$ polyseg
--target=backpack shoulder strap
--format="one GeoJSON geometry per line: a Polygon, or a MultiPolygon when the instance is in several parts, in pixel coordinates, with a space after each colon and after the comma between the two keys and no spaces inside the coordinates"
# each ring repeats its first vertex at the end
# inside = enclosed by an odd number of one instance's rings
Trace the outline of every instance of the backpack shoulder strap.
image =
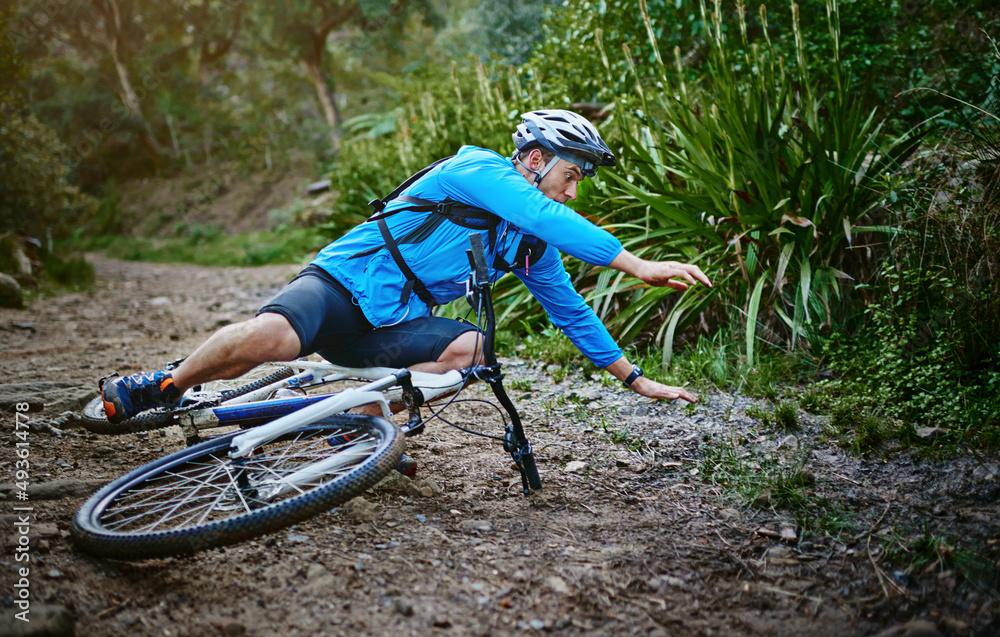
{"type": "MultiPolygon", "coordinates": [[[[381,199],[373,199],[369,204],[374,208],[374,215],[366,221],[372,221],[389,215],[381,214],[388,203],[400,196],[400,194],[431,170],[437,166],[453,158],[455,156],[450,156],[439,160],[422,169],[408,178],[387,196],[381,199]]],[[[404,198],[408,203],[423,202],[425,201],[406,196],[404,198]]],[[[430,204],[433,202],[428,202],[417,205],[423,205],[430,204]]]]}

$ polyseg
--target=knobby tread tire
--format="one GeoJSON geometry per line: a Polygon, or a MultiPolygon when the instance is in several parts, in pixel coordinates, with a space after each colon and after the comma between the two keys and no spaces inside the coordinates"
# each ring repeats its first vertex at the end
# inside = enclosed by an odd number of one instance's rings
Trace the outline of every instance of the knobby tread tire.
{"type": "Polygon", "coordinates": [[[103,487],[84,503],[74,518],[70,534],[81,549],[96,556],[119,559],[143,559],[182,555],[241,542],[282,529],[340,505],[375,485],[397,466],[403,452],[404,438],[393,423],[379,417],[350,414],[339,414],[301,428],[285,436],[290,447],[295,444],[296,436],[313,436],[315,440],[345,431],[362,431],[378,441],[372,453],[346,473],[316,487],[309,487],[302,493],[224,519],[192,524],[166,531],[138,532],[120,532],[106,528],[101,517],[119,498],[135,497],[144,484],[149,484],[149,491],[140,492],[155,495],[161,488],[155,480],[193,462],[213,463],[230,463],[226,471],[234,470],[227,454],[231,439],[243,432],[234,432],[176,452],[134,470],[103,487]]]}
{"type": "Polygon", "coordinates": [[[172,410],[160,408],[144,412],[118,423],[111,423],[106,416],[102,398],[98,396],[89,402],[84,408],[82,414],[82,426],[93,433],[105,435],[121,435],[163,428],[174,423],[174,415],[172,410]]]}
{"type": "MultiPolygon", "coordinates": [[[[102,399],[99,395],[85,406],[82,413],[83,427],[93,433],[105,435],[121,435],[153,430],[175,424],[174,410],[163,407],[140,413],[119,423],[112,423],[107,419],[102,399]]],[[[220,402],[246,394],[293,375],[295,371],[290,368],[281,368],[267,376],[234,389],[221,391],[220,402]]]]}
{"type": "Polygon", "coordinates": [[[288,367],[284,367],[262,378],[232,390],[226,390],[221,392],[223,401],[238,397],[264,387],[278,381],[289,377],[295,374],[295,370],[288,367]]]}

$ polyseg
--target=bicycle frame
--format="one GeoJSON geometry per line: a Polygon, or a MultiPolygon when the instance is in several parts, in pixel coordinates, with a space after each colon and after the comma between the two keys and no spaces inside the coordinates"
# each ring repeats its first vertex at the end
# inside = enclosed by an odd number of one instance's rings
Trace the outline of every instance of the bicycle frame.
{"type": "MultiPolygon", "coordinates": [[[[400,370],[385,367],[350,368],[323,362],[293,361],[283,364],[289,367],[304,370],[292,376],[211,407],[197,408],[177,414],[177,420],[189,438],[197,435],[198,431],[226,425],[228,421],[238,421],[242,423],[268,422],[309,405],[330,399],[332,395],[320,395],[270,399],[271,394],[278,390],[306,388],[313,383],[323,384],[352,379],[375,381],[391,376],[400,370]]],[[[411,372],[412,378],[427,400],[459,389],[464,381],[460,373],[434,374],[423,372],[411,372]]],[[[391,386],[386,389],[386,397],[391,401],[401,401],[402,391],[391,386]]],[[[375,396],[368,396],[373,400],[344,406],[344,410],[372,402],[380,402],[375,396]]],[[[190,400],[197,404],[200,395],[196,392],[191,395],[190,400]]],[[[334,396],[339,396],[352,390],[345,389],[334,396]]]]}
{"type": "MultiPolygon", "coordinates": [[[[529,494],[532,488],[541,489],[530,444],[527,440],[517,411],[502,385],[501,365],[496,358],[494,345],[495,317],[490,291],[490,283],[481,237],[474,232],[470,236],[471,249],[468,253],[471,271],[466,295],[471,304],[484,312],[486,327],[482,346],[483,364],[439,374],[377,367],[355,369],[324,363],[297,361],[291,364],[305,369],[297,374],[213,408],[197,409],[179,414],[180,424],[188,431],[221,425],[230,420],[245,423],[259,419],[270,421],[232,438],[229,456],[235,460],[246,457],[263,444],[323,418],[364,405],[378,404],[386,420],[392,416],[388,401],[398,395],[409,412],[409,420],[401,429],[406,436],[419,433],[423,428],[419,407],[426,401],[461,389],[473,378],[487,382],[512,422],[505,429],[503,448],[511,455],[520,471],[524,493],[529,494]],[[360,387],[347,388],[335,394],[254,402],[283,387],[304,387],[318,378],[322,383],[355,378],[372,381],[360,387]]],[[[334,455],[282,480],[282,489],[308,485],[315,473],[336,465],[340,460],[334,455]]]]}

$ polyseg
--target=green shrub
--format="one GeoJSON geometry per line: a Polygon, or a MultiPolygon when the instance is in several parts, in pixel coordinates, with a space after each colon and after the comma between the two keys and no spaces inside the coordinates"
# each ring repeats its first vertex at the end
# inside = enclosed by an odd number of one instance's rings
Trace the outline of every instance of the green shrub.
{"type": "Polygon", "coordinates": [[[859,332],[835,335],[824,347],[833,368],[843,372],[845,393],[906,423],[937,426],[970,433],[984,444],[991,444],[992,432],[1000,427],[1000,276],[1000,182],[996,158],[1000,148],[1000,120],[993,112],[986,112],[960,136],[954,137],[936,152],[928,153],[912,167],[912,184],[890,210],[899,229],[878,280],[866,291],[872,299],[859,332]]]}
{"type": "Polygon", "coordinates": [[[35,237],[45,238],[48,233],[57,238],[68,236],[79,225],[86,223],[98,210],[98,202],[67,182],[68,169],[63,160],[63,147],[53,132],[31,115],[15,114],[9,118],[5,116],[0,124],[0,232],[18,230],[35,237]]]}
{"type": "Polygon", "coordinates": [[[757,405],[751,405],[746,408],[745,412],[748,417],[756,419],[766,426],[770,426],[773,422],[772,417],[773,413],[757,405]]]}
{"type": "Polygon", "coordinates": [[[840,446],[859,456],[866,455],[880,448],[893,432],[886,419],[871,408],[848,399],[843,399],[834,406],[830,421],[830,432],[837,441],[840,446]]]}
{"type": "MultiPolygon", "coordinates": [[[[581,198],[581,211],[603,218],[633,253],[646,258],[695,262],[716,284],[711,288],[696,286],[681,295],[667,288],[649,289],[611,273],[586,278],[595,308],[621,338],[651,337],[662,344],[669,359],[674,337],[696,322],[713,326],[743,323],[746,366],[752,368],[760,339],[791,350],[812,331],[830,326],[849,273],[852,242],[872,221],[866,214],[880,200],[878,178],[897,166],[915,147],[915,138],[894,145],[884,138],[876,113],[863,107],[848,79],[835,74],[828,86],[812,81],[797,22],[790,23],[798,44],[797,64],[789,69],[769,40],[750,42],[742,19],[723,37],[723,19],[712,13],[705,30],[709,35],[704,84],[686,83],[680,51],[675,48],[673,68],[656,59],[661,90],[646,91],[637,77],[635,88],[615,114],[622,146],[621,171],[602,173],[581,198]],[[731,33],[739,26],[740,39],[731,33]]],[[[835,13],[828,28],[840,38],[835,13]]],[[[838,56],[838,39],[834,39],[830,54],[838,56]]]]}
{"type": "Polygon", "coordinates": [[[819,414],[824,412],[830,406],[827,397],[819,390],[815,388],[807,388],[801,392],[798,398],[799,406],[808,413],[815,414],[819,414]]]}
{"type": "Polygon", "coordinates": [[[43,263],[45,277],[51,282],[57,285],[74,289],[86,288],[94,284],[96,277],[94,266],[86,260],[82,254],[71,254],[64,259],[54,254],[43,252],[41,259],[43,263]]]}
{"type": "Polygon", "coordinates": [[[786,431],[799,428],[799,422],[798,413],[795,404],[789,401],[781,401],[771,410],[767,410],[756,405],[748,406],[745,412],[749,417],[756,419],[766,426],[776,426],[786,431]]]}
{"type": "Polygon", "coordinates": [[[799,428],[799,419],[797,409],[794,403],[790,401],[781,401],[775,406],[774,413],[774,418],[776,425],[786,431],[799,428]]]}

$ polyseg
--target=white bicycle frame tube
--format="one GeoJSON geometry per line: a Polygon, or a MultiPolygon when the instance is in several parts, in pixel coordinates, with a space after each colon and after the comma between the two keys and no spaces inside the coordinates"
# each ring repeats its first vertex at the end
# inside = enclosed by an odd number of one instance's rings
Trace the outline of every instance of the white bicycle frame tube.
{"type": "MultiPolygon", "coordinates": [[[[379,404],[386,419],[391,417],[388,401],[383,392],[398,385],[399,381],[394,374],[396,370],[384,370],[390,373],[384,377],[358,388],[349,388],[320,401],[277,419],[270,423],[251,429],[231,440],[230,458],[246,457],[255,448],[276,438],[329,416],[366,404],[379,404]]],[[[426,401],[459,388],[465,382],[460,372],[452,370],[444,374],[437,374],[422,372],[411,372],[411,380],[414,386],[420,389],[426,401]]],[[[360,370],[351,370],[353,376],[358,376],[355,372],[360,370]]],[[[308,467],[302,470],[308,472],[308,467]]]]}

